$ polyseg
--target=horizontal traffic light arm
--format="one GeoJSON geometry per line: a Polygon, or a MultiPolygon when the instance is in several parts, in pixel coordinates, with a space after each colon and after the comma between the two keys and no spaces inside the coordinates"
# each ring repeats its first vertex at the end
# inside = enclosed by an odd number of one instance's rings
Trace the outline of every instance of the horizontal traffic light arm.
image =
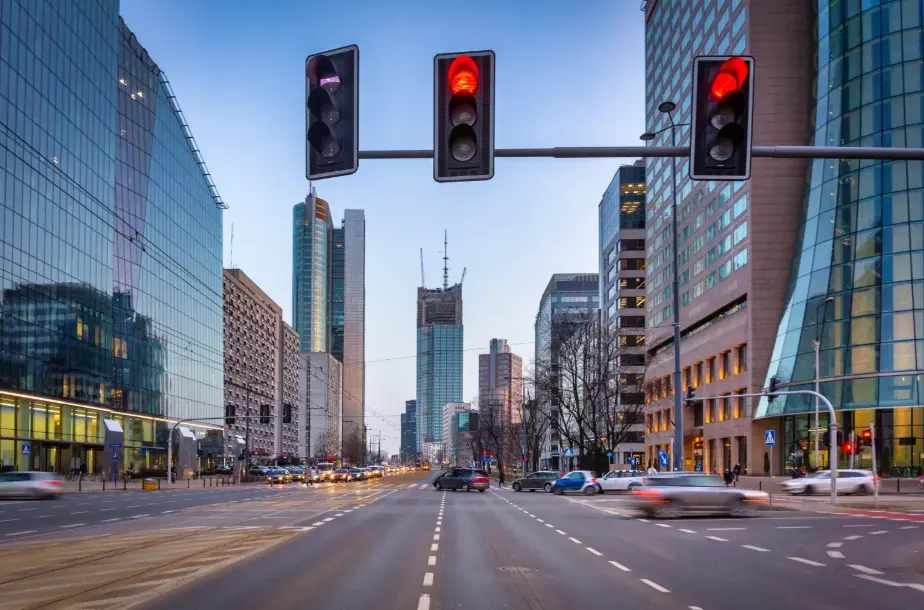
{"type": "MultiPolygon", "coordinates": [[[[899,160],[924,160],[924,148],[850,147],[780,146],[753,146],[752,157],[775,158],[899,160]]],[[[672,157],[689,157],[689,147],[662,147],[626,146],[624,147],[571,147],[495,149],[495,157],[520,158],[566,158],[570,159],[585,158],[672,157]]],[[[359,159],[433,159],[433,149],[419,149],[417,150],[368,150],[359,152],[359,159]]]]}

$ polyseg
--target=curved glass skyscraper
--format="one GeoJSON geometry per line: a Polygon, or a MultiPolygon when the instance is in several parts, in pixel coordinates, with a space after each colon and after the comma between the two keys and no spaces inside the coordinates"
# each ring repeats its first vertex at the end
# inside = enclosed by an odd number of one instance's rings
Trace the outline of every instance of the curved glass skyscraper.
{"type": "MultiPolygon", "coordinates": [[[[884,473],[910,473],[921,467],[924,454],[924,317],[924,167],[920,161],[851,161],[815,160],[811,164],[787,300],[767,376],[776,375],[788,389],[813,389],[816,372],[814,342],[819,341],[820,391],[842,412],[838,418],[841,429],[858,433],[874,421],[881,441],[877,450],[884,473]]],[[[818,146],[855,146],[924,147],[924,73],[921,0],[818,0],[814,140],[818,146]]],[[[762,399],[756,416],[783,415],[778,448],[782,448],[783,467],[815,464],[814,437],[828,426],[824,406],[817,430],[813,397],[782,396],[770,403],[762,399]]],[[[865,467],[871,458],[869,449],[857,459],[865,467]]],[[[823,445],[818,465],[828,464],[823,445]]],[[[848,463],[848,457],[841,452],[839,462],[848,463]]]]}

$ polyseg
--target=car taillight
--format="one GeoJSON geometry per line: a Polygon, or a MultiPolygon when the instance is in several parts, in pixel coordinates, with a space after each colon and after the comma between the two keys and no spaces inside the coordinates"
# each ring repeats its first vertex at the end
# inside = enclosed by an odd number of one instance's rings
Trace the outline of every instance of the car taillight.
{"type": "Polygon", "coordinates": [[[656,491],[637,489],[636,488],[633,492],[634,495],[641,497],[649,497],[656,498],[661,496],[661,493],[656,491]]]}
{"type": "Polygon", "coordinates": [[[42,481],[41,484],[46,485],[56,486],[61,485],[61,481],[52,480],[48,480],[46,481],[42,481]]]}
{"type": "Polygon", "coordinates": [[[646,480],[646,478],[644,477],[641,478],[641,483],[644,484],[645,484],[646,480]]]}
{"type": "Polygon", "coordinates": [[[473,479],[473,483],[488,483],[490,479],[483,477],[478,477],[473,479]]]}
{"type": "Polygon", "coordinates": [[[591,482],[592,484],[596,484],[597,483],[597,479],[595,478],[591,478],[591,482]]]}

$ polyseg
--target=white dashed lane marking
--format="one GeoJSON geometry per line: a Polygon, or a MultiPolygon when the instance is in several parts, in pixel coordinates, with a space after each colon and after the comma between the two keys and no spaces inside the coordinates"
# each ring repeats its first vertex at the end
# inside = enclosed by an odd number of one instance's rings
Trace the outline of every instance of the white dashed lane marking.
{"type": "Polygon", "coordinates": [[[787,559],[798,562],[808,565],[818,567],[824,567],[826,564],[803,558],[799,557],[787,557],[787,559]]]}
{"type": "Polygon", "coordinates": [[[432,572],[428,572],[424,574],[423,586],[428,587],[433,585],[434,576],[432,572]]]}
{"type": "Polygon", "coordinates": [[[609,563],[618,569],[625,572],[630,572],[631,570],[627,567],[615,561],[610,560],[609,563]]]}
{"type": "Polygon", "coordinates": [[[751,545],[740,545],[744,548],[760,552],[769,552],[769,549],[764,548],[762,547],[751,545]]]}
{"type": "Polygon", "coordinates": [[[669,590],[654,582],[648,579],[643,579],[639,580],[644,583],[650,587],[660,592],[665,593],[670,593],[669,590]]]}
{"type": "Polygon", "coordinates": [[[849,567],[861,572],[871,575],[882,575],[883,572],[862,565],[856,564],[849,564],[849,567]]]}
{"type": "Polygon", "coordinates": [[[705,536],[705,538],[716,541],[721,542],[728,542],[728,540],[727,539],[715,536],[707,535],[709,536],[705,536]]]}

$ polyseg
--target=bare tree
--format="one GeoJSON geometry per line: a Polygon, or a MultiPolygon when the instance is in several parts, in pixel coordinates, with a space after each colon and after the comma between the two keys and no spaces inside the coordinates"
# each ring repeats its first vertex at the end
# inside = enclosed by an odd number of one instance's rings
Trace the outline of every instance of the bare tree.
{"type": "Polygon", "coordinates": [[[347,462],[354,464],[359,464],[363,461],[364,445],[359,431],[354,431],[345,438],[343,444],[343,459],[347,462]]]}

